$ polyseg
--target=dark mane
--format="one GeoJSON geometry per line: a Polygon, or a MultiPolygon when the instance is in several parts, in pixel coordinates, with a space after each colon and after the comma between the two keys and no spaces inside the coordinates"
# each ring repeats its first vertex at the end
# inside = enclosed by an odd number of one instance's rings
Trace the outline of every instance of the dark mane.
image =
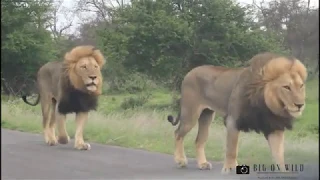
{"type": "Polygon", "coordinates": [[[254,105],[249,102],[248,98],[244,95],[243,100],[243,107],[240,115],[236,121],[237,125],[237,129],[245,132],[254,131],[258,133],[262,132],[266,138],[267,138],[269,134],[277,130],[283,130],[287,129],[291,131],[292,127],[293,118],[287,118],[276,115],[269,109],[265,103],[264,99],[262,98],[258,101],[260,101],[259,105],[254,105]]]}
{"type": "Polygon", "coordinates": [[[241,113],[236,121],[238,130],[246,132],[253,131],[258,133],[262,132],[266,138],[271,133],[277,130],[286,130],[284,129],[292,130],[293,117],[291,119],[289,113],[287,117],[282,117],[273,113],[267,106],[265,102],[264,96],[264,92],[265,82],[261,81],[258,74],[253,75],[249,68],[243,72],[243,76],[247,76],[248,77],[246,82],[243,82],[243,92],[240,97],[242,105],[241,106],[241,113]]]}
{"type": "Polygon", "coordinates": [[[63,94],[59,101],[58,107],[58,111],[62,114],[74,113],[83,112],[87,112],[92,110],[96,110],[98,103],[98,97],[96,96],[91,95],[85,92],[75,89],[71,84],[69,79],[64,72],[63,74],[61,77],[60,81],[63,94]]]}

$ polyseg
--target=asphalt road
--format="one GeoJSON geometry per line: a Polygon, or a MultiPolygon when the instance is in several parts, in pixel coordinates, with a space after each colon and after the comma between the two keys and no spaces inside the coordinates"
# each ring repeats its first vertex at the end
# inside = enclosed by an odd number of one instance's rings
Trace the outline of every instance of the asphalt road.
{"type": "Polygon", "coordinates": [[[2,159],[1,163],[2,179],[247,179],[297,179],[306,180],[310,179],[315,180],[319,179],[319,164],[310,164],[305,165],[304,171],[296,174],[283,175],[279,174],[259,175],[255,172],[250,175],[221,175],[220,171],[222,167],[222,163],[213,163],[213,170],[198,170],[194,159],[189,159],[189,163],[188,168],[182,169],[177,168],[171,155],[151,152],[97,144],[91,143],[91,151],[80,151],[73,149],[73,140],[67,145],[61,145],[50,147],[45,144],[41,135],[37,134],[33,134],[1,129],[2,140],[1,143],[1,155],[2,159]]]}

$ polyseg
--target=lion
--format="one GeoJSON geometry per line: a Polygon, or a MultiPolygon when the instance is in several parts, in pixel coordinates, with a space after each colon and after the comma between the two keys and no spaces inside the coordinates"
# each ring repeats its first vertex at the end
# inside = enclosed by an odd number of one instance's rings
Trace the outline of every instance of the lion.
{"type": "Polygon", "coordinates": [[[254,131],[258,133],[263,133],[269,145],[274,160],[279,166],[281,171],[285,171],[284,156],[284,132],[286,129],[291,130],[293,121],[301,115],[305,107],[305,83],[307,76],[307,69],[299,60],[293,57],[288,57],[268,52],[264,52],[253,56],[246,67],[238,68],[230,68],[207,65],[197,67],[188,72],[182,81],[181,88],[180,110],[176,119],[171,115],[168,116],[168,120],[174,126],[179,123],[178,127],[175,131],[175,145],[174,158],[179,167],[185,167],[187,164],[187,159],[185,155],[183,143],[185,135],[198,123],[198,132],[195,143],[196,145],[196,156],[199,169],[211,169],[212,165],[207,160],[205,154],[205,144],[208,138],[209,131],[209,127],[216,113],[224,117],[224,123],[227,131],[226,138],[226,148],[224,164],[221,172],[224,174],[234,171],[237,165],[238,143],[239,131],[245,132],[254,131]]]}
{"type": "Polygon", "coordinates": [[[71,51],[66,53],[63,61],[48,62],[39,69],[37,75],[37,87],[39,92],[36,102],[32,103],[27,101],[27,95],[22,96],[23,101],[29,105],[36,106],[40,101],[43,119],[43,130],[45,142],[51,146],[59,144],[66,144],[69,142],[70,138],[66,130],[66,115],[70,113],[76,113],[76,127],[74,147],[79,150],[88,150],[91,148],[89,143],[84,142],[83,135],[84,126],[88,118],[89,111],[96,110],[98,97],[102,92],[102,88],[103,78],[101,73],[101,69],[105,63],[104,57],[100,51],[93,46],[80,46],[74,47],[71,51]],[[55,135],[55,124],[57,123],[58,136],[55,135]]]}

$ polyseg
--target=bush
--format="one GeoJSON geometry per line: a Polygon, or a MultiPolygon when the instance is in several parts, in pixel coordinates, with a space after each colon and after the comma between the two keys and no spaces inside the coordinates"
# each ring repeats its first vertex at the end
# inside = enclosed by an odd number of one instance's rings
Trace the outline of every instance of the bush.
{"type": "Polygon", "coordinates": [[[121,103],[120,107],[125,110],[129,109],[133,109],[139,107],[140,107],[147,103],[151,96],[151,94],[149,93],[144,93],[146,94],[141,94],[136,97],[131,97],[123,99],[125,100],[121,103]]]}
{"type": "Polygon", "coordinates": [[[175,94],[173,94],[172,97],[172,102],[171,107],[173,110],[178,112],[180,109],[180,98],[181,100],[180,96],[179,96],[175,94]]]}
{"type": "Polygon", "coordinates": [[[134,94],[153,89],[156,87],[156,84],[145,75],[140,73],[131,73],[133,74],[128,74],[120,76],[114,76],[108,79],[108,92],[115,93],[127,93],[134,94]]]}

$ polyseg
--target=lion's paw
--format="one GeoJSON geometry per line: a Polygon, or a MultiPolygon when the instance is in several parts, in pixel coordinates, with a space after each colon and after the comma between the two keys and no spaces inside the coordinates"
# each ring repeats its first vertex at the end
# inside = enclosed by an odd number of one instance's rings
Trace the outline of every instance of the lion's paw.
{"type": "Polygon", "coordinates": [[[198,168],[201,170],[208,170],[212,169],[212,164],[209,162],[203,162],[205,163],[198,164],[198,168]]]}
{"type": "Polygon", "coordinates": [[[70,137],[68,136],[59,136],[58,138],[58,142],[61,144],[66,144],[70,141],[70,137]]]}
{"type": "Polygon", "coordinates": [[[50,138],[52,139],[47,139],[46,142],[49,146],[54,146],[58,144],[58,142],[56,138],[50,138]]]}
{"type": "Polygon", "coordinates": [[[75,148],[79,150],[90,150],[91,148],[90,144],[88,143],[82,143],[78,144],[75,144],[75,148]]]}
{"type": "Polygon", "coordinates": [[[222,174],[231,174],[235,173],[235,168],[227,167],[223,167],[221,171],[222,174]]]}
{"type": "Polygon", "coordinates": [[[187,166],[188,162],[186,158],[178,158],[180,159],[175,159],[176,162],[179,168],[183,168],[187,166]]]}

